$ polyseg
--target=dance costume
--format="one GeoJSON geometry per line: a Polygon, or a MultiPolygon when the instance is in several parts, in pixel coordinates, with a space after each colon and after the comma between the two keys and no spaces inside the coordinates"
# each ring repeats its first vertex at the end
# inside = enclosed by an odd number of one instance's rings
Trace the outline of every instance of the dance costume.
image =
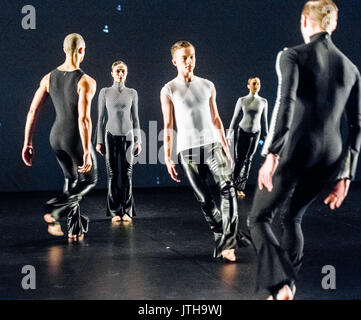
{"type": "Polygon", "coordinates": [[[232,139],[234,135],[234,128],[237,122],[241,119],[238,125],[237,134],[235,140],[235,166],[233,174],[235,185],[238,191],[244,191],[249,175],[253,157],[257,148],[260,136],[263,141],[265,141],[268,131],[268,121],[267,123],[268,105],[267,100],[261,97],[257,94],[254,95],[250,93],[249,95],[239,98],[236,104],[235,109],[226,139],[232,139]]]}
{"type": "Polygon", "coordinates": [[[124,83],[114,82],[113,86],[108,88],[104,88],[100,91],[98,101],[98,118],[97,143],[105,145],[105,157],[108,181],[107,210],[107,215],[113,216],[122,216],[126,214],[131,217],[135,215],[134,202],[132,192],[132,183],[133,161],[134,157],[133,152],[135,142],[141,143],[139,119],[138,114],[138,96],[136,90],[125,87],[124,83]],[[120,159],[121,189],[118,188],[119,161],[120,159]],[[108,118],[106,124],[106,128],[104,131],[105,117],[105,112],[107,112],[108,118]]]}
{"type": "Polygon", "coordinates": [[[190,183],[194,193],[200,205],[205,218],[214,234],[215,242],[214,257],[220,257],[223,250],[234,248],[237,242],[238,222],[237,202],[235,191],[231,177],[231,168],[221,144],[221,139],[212,122],[209,102],[214,85],[208,80],[195,76],[192,81],[186,82],[177,78],[167,83],[162,89],[162,94],[167,95],[174,105],[175,120],[177,125],[177,152],[180,163],[190,183]],[[211,173],[219,188],[220,192],[221,204],[218,210],[206,182],[207,173],[211,173]]]}
{"type": "Polygon", "coordinates": [[[92,167],[89,172],[83,173],[78,173],[78,166],[83,166],[83,155],[84,153],[79,131],[78,122],[78,103],[79,97],[77,91],[77,86],[79,81],[85,73],[80,69],[68,72],[55,69],[50,75],[49,93],[54,105],[56,115],[56,119],[52,127],[50,135],[50,144],[56,155],[56,157],[65,177],[65,181],[62,195],[48,201],[46,207],[47,212],[51,213],[57,224],[61,216],[67,215],[67,222],[68,234],[79,235],[87,232],[89,219],[85,216],[80,214],[80,208],[79,203],[83,196],[91,190],[95,185],[97,181],[97,166],[96,157],[92,145],[89,146],[92,160],[92,167]]]}
{"type": "Polygon", "coordinates": [[[258,255],[258,287],[267,288],[274,294],[285,284],[292,285],[302,265],[304,243],[301,225],[302,218],[307,208],[318,195],[328,180],[346,178],[354,180],[361,141],[361,89],[360,74],[357,68],[333,43],[328,33],[324,32],[312,36],[310,43],[287,49],[279,53],[276,65],[279,81],[278,96],[271,123],[270,130],[262,152],[264,155],[271,153],[279,156],[279,165],[273,177],[273,189],[271,193],[264,189],[261,191],[257,188],[249,221],[252,239],[258,255]],[[280,244],[272,231],[271,225],[275,212],[280,212],[283,230],[280,244]],[[348,140],[343,149],[341,133],[341,119],[346,112],[349,130],[348,140]]]}

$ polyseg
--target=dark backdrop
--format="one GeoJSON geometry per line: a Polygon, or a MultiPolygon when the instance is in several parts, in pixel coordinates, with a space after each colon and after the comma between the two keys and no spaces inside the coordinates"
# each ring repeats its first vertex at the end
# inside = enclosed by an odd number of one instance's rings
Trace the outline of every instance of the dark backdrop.
{"type": "MultiPolygon", "coordinates": [[[[157,133],[162,129],[162,118],[159,100],[159,93],[162,86],[176,75],[176,69],[171,65],[169,48],[177,40],[187,39],[195,45],[197,54],[196,74],[211,80],[216,84],[219,111],[225,127],[229,125],[237,98],[247,94],[246,83],[249,76],[256,75],[261,78],[262,84],[260,95],[268,99],[271,113],[276,96],[277,80],[274,66],[277,52],[285,47],[299,44],[303,41],[299,29],[299,17],[305,1],[273,0],[168,0],[46,1],[1,1],[0,8],[0,58],[1,82],[0,107],[0,191],[52,190],[61,188],[63,177],[49,144],[48,137],[54,118],[54,109],[49,99],[39,117],[34,137],[35,161],[32,168],[27,167],[20,161],[25,119],[32,97],[42,76],[63,62],[62,42],[67,33],[78,32],[85,37],[87,48],[85,60],[81,66],[83,70],[97,80],[98,89],[92,105],[93,127],[96,123],[96,102],[100,88],[111,85],[110,68],[112,62],[119,59],[124,60],[130,68],[126,86],[138,89],[140,117],[142,129],[148,133],[149,121],[157,121],[157,133]],[[21,25],[23,5],[32,4],[36,10],[36,30],[24,30],[21,25]],[[109,34],[102,32],[105,25],[109,26],[109,34]]],[[[361,66],[360,24],[361,4],[359,0],[339,0],[339,26],[332,39],[357,66],[361,66]]],[[[169,177],[163,164],[136,165],[134,172],[134,187],[176,185],[169,177]]],[[[99,167],[99,188],[105,188],[105,168],[103,158],[98,157],[99,167]]],[[[257,170],[261,162],[258,151],[249,182],[254,183],[257,170]]]]}

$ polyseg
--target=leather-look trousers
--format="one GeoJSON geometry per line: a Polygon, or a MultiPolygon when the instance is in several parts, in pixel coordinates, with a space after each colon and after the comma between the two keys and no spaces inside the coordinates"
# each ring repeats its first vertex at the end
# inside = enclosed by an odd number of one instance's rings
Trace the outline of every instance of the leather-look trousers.
{"type": "Polygon", "coordinates": [[[235,248],[237,242],[238,222],[237,200],[235,190],[231,176],[232,173],[231,166],[226,156],[220,143],[215,143],[193,149],[186,150],[179,153],[179,161],[189,181],[195,195],[200,205],[205,218],[214,234],[215,242],[214,257],[220,257],[223,250],[235,248]],[[219,188],[220,196],[220,208],[218,208],[214,201],[206,182],[206,178],[208,173],[212,175],[219,188]]]}
{"type": "Polygon", "coordinates": [[[107,172],[108,185],[107,204],[107,215],[112,217],[117,216],[122,216],[126,214],[130,217],[135,216],[135,210],[132,192],[132,184],[133,162],[134,157],[133,153],[134,145],[133,141],[128,141],[126,136],[116,136],[107,131],[105,137],[105,146],[106,150],[105,157],[107,172]],[[121,187],[118,187],[118,182],[119,170],[120,172],[120,177],[121,187]]]}
{"type": "Polygon", "coordinates": [[[80,236],[88,231],[88,227],[89,221],[88,217],[80,213],[80,200],[97,184],[97,165],[96,156],[93,148],[91,148],[92,166],[91,170],[86,173],[80,173],[77,171],[79,166],[83,165],[82,152],[78,151],[71,154],[67,151],[61,150],[54,150],[59,164],[62,169],[65,179],[63,188],[63,192],[61,195],[50,200],[46,204],[46,212],[51,214],[57,222],[54,223],[58,224],[61,217],[66,216],[67,220],[67,230],[68,234],[80,236]]]}
{"type": "Polygon", "coordinates": [[[238,191],[245,191],[246,183],[248,179],[252,162],[253,157],[257,149],[258,144],[260,136],[260,132],[252,133],[246,132],[239,127],[235,147],[235,166],[233,175],[235,186],[238,191]]]}

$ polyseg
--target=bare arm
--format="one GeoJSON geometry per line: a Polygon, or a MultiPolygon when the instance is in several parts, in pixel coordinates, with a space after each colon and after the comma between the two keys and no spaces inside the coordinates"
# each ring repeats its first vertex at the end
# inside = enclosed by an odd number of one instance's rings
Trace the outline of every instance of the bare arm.
{"type": "Polygon", "coordinates": [[[25,127],[24,142],[22,152],[22,158],[24,162],[27,166],[31,166],[33,158],[33,145],[32,140],[36,119],[40,110],[49,94],[48,91],[50,74],[46,74],[41,81],[39,87],[35,93],[27,116],[25,127]]]}
{"type": "Polygon", "coordinates": [[[177,182],[181,182],[178,178],[178,174],[175,168],[175,163],[171,159],[173,144],[173,139],[174,117],[174,107],[172,102],[165,92],[162,91],[160,97],[163,117],[164,127],[164,151],[165,161],[167,168],[168,172],[173,180],[177,182]]]}
{"type": "Polygon", "coordinates": [[[90,76],[84,75],[81,79],[78,84],[78,92],[79,96],[78,105],[78,121],[79,131],[84,153],[83,158],[83,166],[79,167],[78,170],[80,172],[89,172],[92,166],[92,162],[90,152],[91,141],[92,123],[90,115],[91,107],[91,102],[93,98],[96,91],[96,82],[90,76]]]}
{"type": "Polygon", "coordinates": [[[231,162],[232,164],[232,160],[230,152],[226,141],[223,124],[219,115],[217,106],[216,101],[216,90],[217,89],[213,88],[209,102],[211,112],[211,116],[213,124],[217,130],[217,131],[220,136],[222,145],[224,150],[227,157],[231,162]]]}

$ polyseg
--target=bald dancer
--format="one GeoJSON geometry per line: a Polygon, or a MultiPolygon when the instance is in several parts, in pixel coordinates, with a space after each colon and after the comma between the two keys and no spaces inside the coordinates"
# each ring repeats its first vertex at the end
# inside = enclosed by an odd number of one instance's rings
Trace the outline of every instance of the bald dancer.
{"type": "Polygon", "coordinates": [[[43,77],[33,99],[26,119],[24,143],[21,157],[27,166],[32,166],[33,162],[34,150],[32,138],[36,119],[43,104],[50,94],[56,113],[56,118],[50,133],[50,144],[56,156],[58,162],[63,172],[65,180],[62,194],[55,198],[48,201],[46,205],[46,213],[43,218],[48,224],[48,232],[56,237],[64,235],[59,222],[60,216],[67,216],[67,232],[70,240],[79,240],[88,230],[88,218],[80,213],[79,200],[94,187],[97,181],[97,167],[95,154],[91,142],[92,123],[90,115],[91,105],[96,89],[96,81],[84,73],[80,68],[80,64],[83,60],[85,55],[85,41],[81,35],[74,33],[66,36],[63,45],[63,49],[66,56],[64,63],[43,77]]]}

